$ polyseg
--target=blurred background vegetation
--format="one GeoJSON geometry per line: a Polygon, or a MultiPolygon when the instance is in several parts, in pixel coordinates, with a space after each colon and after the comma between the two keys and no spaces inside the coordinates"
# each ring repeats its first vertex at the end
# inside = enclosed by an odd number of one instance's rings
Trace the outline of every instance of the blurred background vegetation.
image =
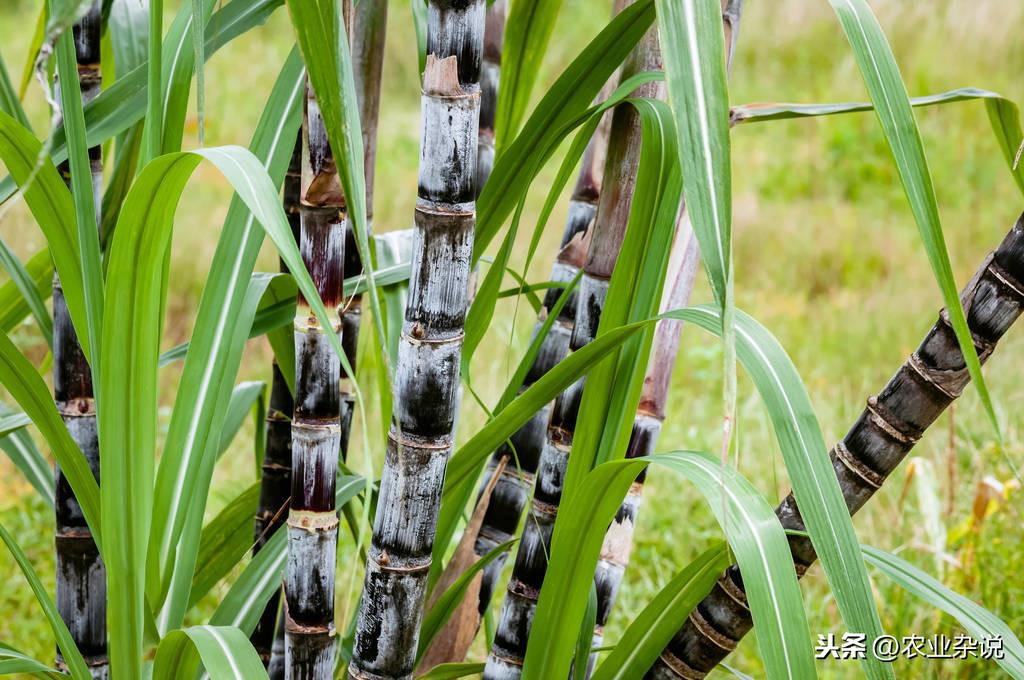
{"type": "MultiPolygon", "coordinates": [[[[873,114],[745,125],[732,133],[737,304],[765,324],[789,351],[807,386],[829,443],[843,436],[869,396],[881,388],[935,320],[941,301],[889,153],[873,114]]],[[[1010,331],[986,372],[1005,434],[999,445],[972,389],[939,421],[855,522],[861,540],[898,554],[1000,615],[1014,631],[1024,630],[1024,581],[1019,577],[1024,531],[1021,497],[1005,457],[1024,467],[1024,422],[1015,407],[1024,400],[1021,372],[1024,330],[1010,331]]],[[[991,0],[876,1],[872,4],[891,42],[912,97],[965,86],[988,88],[1018,101],[1024,98],[1023,4],[991,0]]],[[[746,0],[730,88],[732,102],[777,101],[810,102],[866,100],[866,93],[832,11],[825,0],[746,0]]],[[[984,106],[976,101],[917,111],[935,182],[949,251],[961,285],[1008,230],[1024,205],[990,132],[984,106]]],[[[391,3],[382,97],[374,222],[377,232],[412,226],[419,130],[419,79],[409,4],[391,3]]],[[[659,471],[646,485],[633,557],[606,639],[614,642],[627,622],[668,578],[720,533],[696,491],[659,471]]],[[[207,62],[205,144],[246,144],[293,37],[283,8],[266,25],[234,41],[207,62]]],[[[201,165],[178,209],[165,347],[187,339],[231,191],[213,167],[201,165]]],[[[716,448],[720,414],[720,345],[695,329],[686,329],[659,450],[716,448]]],[[[0,460],[0,519],[14,534],[50,587],[53,582],[53,515],[5,457],[0,460]]],[[[788,483],[766,414],[749,382],[740,377],[739,468],[773,504],[788,491],[788,483]]],[[[473,358],[473,387],[490,401],[497,397],[528,342],[534,316],[528,304],[502,300],[489,338],[473,358]]],[[[0,626],[0,639],[42,659],[52,655],[53,638],[11,559],[0,558],[0,626]]],[[[543,90],[609,18],[605,2],[566,0],[536,93],[543,90]]],[[[950,619],[924,608],[880,576],[874,580],[886,631],[897,636],[959,633],[950,619]]],[[[0,50],[15,79],[19,77],[41,0],[6,0],[0,10],[0,50]]],[[[209,513],[214,513],[254,480],[249,423],[218,468],[209,513]]],[[[923,678],[1002,677],[994,664],[914,659],[895,662],[898,676],[923,678]]],[[[844,631],[819,567],[802,582],[811,634],[844,631]]],[[[21,257],[36,251],[44,242],[23,205],[5,212],[0,233],[21,257]]],[[[340,616],[350,617],[361,568],[349,537],[342,541],[339,572],[340,616]]],[[[530,272],[529,281],[545,281],[564,218],[563,199],[530,272]]],[[[250,343],[239,379],[269,379],[270,351],[263,341],[250,343]]],[[[761,676],[755,643],[747,638],[727,663],[739,672],[761,676]]],[[[45,345],[30,321],[14,337],[48,373],[45,345]]],[[[25,101],[39,136],[49,122],[39,85],[34,82],[25,101]]],[[[859,677],[860,668],[851,662],[822,661],[821,677],[859,677]]],[[[460,422],[461,440],[483,422],[483,413],[468,399],[460,422]]],[[[558,160],[541,177],[524,223],[531,225],[558,160]]],[[[166,397],[173,394],[180,364],[161,373],[166,397]]],[[[269,246],[262,255],[259,269],[277,269],[269,246]]],[[[197,145],[194,106],[185,147],[197,145]]],[[[694,294],[696,303],[711,299],[703,283],[694,294]]],[[[370,452],[379,471],[381,451],[370,452]]]]}

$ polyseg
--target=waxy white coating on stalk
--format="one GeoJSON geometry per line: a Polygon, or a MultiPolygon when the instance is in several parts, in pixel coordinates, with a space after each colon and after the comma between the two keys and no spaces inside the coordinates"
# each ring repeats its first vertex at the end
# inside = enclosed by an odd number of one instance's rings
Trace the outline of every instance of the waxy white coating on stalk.
{"type": "Polygon", "coordinates": [[[468,302],[475,208],[480,91],[479,84],[486,3],[482,0],[433,0],[428,4],[427,57],[422,86],[422,117],[415,238],[406,310],[394,379],[394,420],[390,431],[362,597],[355,627],[355,642],[349,672],[351,678],[411,678],[414,669],[426,587],[447,458],[451,451],[464,322],[468,302]]]}

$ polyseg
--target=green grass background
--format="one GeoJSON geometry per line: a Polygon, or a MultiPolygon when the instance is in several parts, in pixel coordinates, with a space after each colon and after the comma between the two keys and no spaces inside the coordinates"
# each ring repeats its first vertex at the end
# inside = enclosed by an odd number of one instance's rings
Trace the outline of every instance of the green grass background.
{"type": "MultiPolygon", "coordinates": [[[[804,380],[829,443],[844,435],[869,395],[880,389],[933,323],[941,301],[886,145],[872,113],[742,126],[733,132],[734,230],[737,304],[765,324],[787,348],[804,380]]],[[[1024,331],[1011,330],[986,370],[1005,438],[1001,450],[972,389],[936,424],[855,522],[861,541],[894,552],[1001,615],[1014,630],[1024,631],[1024,581],[1019,578],[1024,532],[1021,497],[1003,455],[1024,464],[1021,363],[1024,331]],[[1005,500],[984,507],[977,500],[982,489],[998,489],[1005,500]]],[[[992,89],[1019,101],[1024,95],[1024,5],[996,0],[877,1],[872,3],[892,44],[912,96],[968,85],[992,89]]],[[[747,0],[729,94],[733,102],[864,100],[866,90],[826,0],[747,0]]],[[[991,135],[983,104],[963,103],[917,112],[933,173],[947,240],[958,281],[963,284],[1016,219],[1024,204],[991,135]]],[[[605,639],[612,642],[657,589],[719,534],[697,491],[660,471],[647,484],[632,561],[605,639]]],[[[380,120],[375,228],[381,231],[412,225],[419,131],[419,95],[414,36],[407,2],[393,2],[390,11],[380,120]]],[[[268,24],[229,44],[207,64],[206,145],[246,144],[293,37],[283,9],[268,24]]],[[[165,347],[187,339],[231,191],[215,169],[199,168],[178,210],[165,347]]],[[[720,351],[715,340],[688,327],[674,378],[660,450],[687,448],[716,450],[720,413],[720,351]]],[[[48,586],[53,587],[52,514],[6,459],[0,459],[0,519],[19,540],[48,586]]],[[[765,410],[749,382],[741,374],[739,408],[739,468],[774,503],[787,492],[788,483],[765,410]]],[[[503,299],[487,339],[473,357],[474,387],[495,400],[525,348],[533,325],[529,306],[503,299]]],[[[11,558],[0,558],[0,639],[45,660],[52,658],[53,638],[11,558]]],[[[566,0],[542,72],[539,94],[609,18],[605,2],[566,0]]],[[[893,635],[958,633],[957,625],[873,574],[883,625],[893,635]]],[[[39,2],[8,0],[0,10],[1,50],[14,79],[19,78],[39,2]]],[[[216,471],[210,514],[254,481],[249,424],[216,471]]],[[[814,567],[802,584],[811,635],[842,632],[842,624],[819,567],[814,567]]],[[[994,663],[916,660],[895,663],[899,676],[931,678],[1003,677],[994,663]]],[[[42,247],[43,239],[22,205],[5,213],[0,233],[22,257],[42,247]]],[[[350,615],[362,570],[348,536],[339,558],[340,613],[350,615]]],[[[528,277],[544,281],[561,231],[566,201],[562,201],[528,277]]],[[[263,341],[250,343],[239,379],[269,379],[269,351],[263,341]]],[[[763,674],[752,635],[728,660],[738,670],[757,677],[763,674]]],[[[14,335],[32,358],[42,363],[46,350],[28,321],[14,335]]],[[[26,103],[40,136],[48,124],[39,85],[32,83],[26,103]]],[[[164,370],[161,425],[166,428],[180,367],[164,370]]],[[[860,677],[854,662],[819,661],[822,677],[860,677]]],[[[462,440],[484,421],[482,412],[468,401],[459,427],[462,440]]],[[[185,147],[196,145],[196,116],[192,107],[185,147]]],[[[215,592],[192,618],[198,623],[213,607],[215,592]]],[[[267,247],[259,268],[275,269],[277,260],[267,247]]],[[[527,208],[527,225],[543,199],[539,190],[527,208]]],[[[545,188],[557,165],[552,162],[535,185],[545,188]]],[[[693,299],[711,299],[702,280],[693,299]]],[[[370,452],[379,471],[381,450],[370,452]]]]}

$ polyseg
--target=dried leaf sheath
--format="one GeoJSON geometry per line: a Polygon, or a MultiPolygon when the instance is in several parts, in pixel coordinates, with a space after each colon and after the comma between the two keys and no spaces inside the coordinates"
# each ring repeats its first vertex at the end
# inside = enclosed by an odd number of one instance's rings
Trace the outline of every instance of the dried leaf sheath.
{"type": "MultiPolygon", "coordinates": [[[[487,660],[484,676],[485,680],[503,680],[520,676],[537,599],[547,567],[547,558],[573,437],[584,381],[580,380],[558,396],[553,406],[538,464],[532,506],[527,517],[508,588],[499,616],[494,642],[487,660]]],[[[595,337],[610,278],[625,235],[639,163],[641,132],[638,114],[628,105],[616,109],[613,114],[607,156],[596,215],[576,302],[576,317],[568,345],[571,351],[579,350],[595,337]]],[[[656,30],[651,30],[633,51],[623,68],[623,79],[641,71],[660,70],[661,62],[656,30]]],[[[663,96],[661,83],[643,85],[634,95],[642,97],[663,96]]]]}
{"type": "MultiPolygon", "coordinates": [[[[957,340],[944,311],[917,349],[878,395],[869,397],[867,406],[846,436],[831,451],[833,466],[851,514],[859,510],[907,455],[926,430],[961,393],[970,380],[957,340]]],[[[710,594],[694,610],[646,677],[652,679],[701,678],[723,660],[752,626],[739,570],[733,565],[723,574],[710,594]]],[[[1024,310],[1024,214],[993,254],[988,257],[960,295],[979,356],[984,363],[994,350],[996,344],[1024,310]]],[[[790,536],[789,541],[798,574],[804,574],[817,557],[808,538],[790,536]]],[[[806,531],[793,496],[788,495],[775,511],[786,530],[806,531]]]]}
{"type": "Polygon", "coordinates": [[[335,654],[334,619],[335,563],[338,519],[335,510],[335,485],[341,433],[340,412],[340,360],[327,340],[327,333],[340,333],[341,326],[337,311],[342,295],[345,230],[345,203],[322,117],[313,90],[308,84],[303,125],[304,145],[302,162],[299,247],[304,263],[331,318],[332,328],[322,328],[300,293],[294,325],[296,356],[295,399],[291,428],[292,440],[291,504],[288,519],[288,559],[286,577],[286,678],[331,678],[335,654]]]}
{"type": "Polygon", "coordinates": [[[425,591],[446,463],[450,453],[473,242],[481,66],[486,5],[483,0],[436,0],[428,5],[427,58],[422,87],[422,119],[415,243],[406,311],[395,375],[395,418],[390,431],[356,632],[350,676],[356,678],[408,678],[413,673],[425,591]]]}
{"type": "MultiPolygon", "coordinates": [[[[58,465],[55,470],[56,546],[56,604],[94,678],[108,678],[106,610],[106,572],[97,547],[71,488],[58,465]]],[[[72,437],[84,454],[95,477],[99,479],[99,449],[92,375],[71,320],[59,279],[55,273],[53,281],[53,334],[54,395],[57,408],[72,437]]],[[[73,28],[75,49],[83,104],[99,95],[101,86],[100,57],[101,14],[97,1],[73,28]]],[[[102,190],[102,160],[100,147],[92,147],[89,152],[98,230],[102,190]]],[[[70,170],[66,161],[59,167],[70,188],[70,170]]],[[[57,654],[58,667],[65,668],[59,650],[57,654]]]]}
{"type": "MultiPolygon", "coordinates": [[[[291,418],[294,408],[294,399],[275,359],[272,365],[271,393],[265,420],[266,445],[261,474],[261,493],[254,526],[254,554],[260,551],[266,541],[285,521],[290,496],[292,455],[291,438],[291,418]]],[[[250,639],[268,669],[272,679],[283,677],[284,667],[283,613],[279,618],[280,594],[270,599],[250,639]]],[[[283,206],[296,241],[299,237],[300,225],[299,209],[301,184],[302,135],[301,129],[296,138],[292,155],[283,185],[283,206]]],[[[282,262],[280,268],[283,273],[288,269],[282,262]]]]}
{"type": "MultiPolygon", "coordinates": [[[[490,462],[481,489],[486,487],[495,469],[505,461],[503,472],[494,489],[474,548],[477,556],[482,557],[495,547],[510,540],[516,532],[531,488],[544,442],[551,409],[550,404],[538,412],[510,438],[511,446],[506,442],[496,450],[490,462]]],[[[597,208],[610,123],[610,115],[601,123],[585,150],[575,188],[570,201],[567,220],[559,252],[552,269],[551,280],[561,283],[569,283],[575,278],[584,263],[597,208]]],[[[569,350],[569,341],[576,317],[576,295],[573,291],[546,336],[520,390],[525,390],[564,358],[569,350]]],[[[480,592],[480,615],[484,613],[489,605],[507,557],[507,552],[485,567],[480,592]]],[[[551,288],[545,296],[544,306],[534,332],[539,332],[550,309],[554,306],[562,292],[561,288],[551,288]]]]}

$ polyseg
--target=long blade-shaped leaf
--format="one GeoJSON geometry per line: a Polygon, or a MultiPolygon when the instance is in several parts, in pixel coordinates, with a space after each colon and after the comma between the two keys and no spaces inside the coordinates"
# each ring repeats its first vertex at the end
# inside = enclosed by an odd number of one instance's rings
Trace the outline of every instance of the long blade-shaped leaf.
{"type": "Polygon", "coordinates": [[[25,267],[4,241],[0,238],[0,264],[10,277],[13,284],[21,295],[25,303],[35,319],[47,343],[52,348],[53,323],[52,318],[45,305],[43,296],[32,277],[25,267]]]}
{"type": "MultiPolygon", "coordinates": [[[[19,430],[7,434],[0,439],[0,446],[25,477],[47,503],[52,506],[54,502],[54,487],[53,472],[50,465],[38,449],[29,433],[23,430],[19,430]]],[[[5,405],[0,404],[0,414],[6,421],[14,412],[5,405]]]]}
{"type": "Polygon", "coordinates": [[[684,623],[689,613],[710,590],[729,561],[724,544],[719,544],[703,553],[670,580],[654,597],[629,625],[609,655],[597,668],[592,680],[627,680],[642,676],[651,668],[661,652],[684,623]]]}
{"type": "Polygon", "coordinates": [[[98,371],[99,354],[97,345],[103,316],[103,284],[98,227],[93,181],[88,148],[86,144],[85,125],[74,41],[71,31],[65,31],[58,41],[56,48],[61,110],[64,127],[69,140],[68,156],[72,194],[78,238],[79,255],[83,278],[86,318],[89,330],[86,337],[90,343],[90,365],[94,371],[98,371]]]}
{"type": "Polygon", "coordinates": [[[195,676],[199,658],[211,680],[227,680],[268,678],[266,670],[246,634],[236,627],[207,625],[175,630],[162,639],[153,663],[152,680],[176,680],[195,676]],[[190,653],[194,650],[198,655],[198,659],[190,653]]]}
{"type": "Polygon", "coordinates": [[[991,612],[968,598],[951,590],[932,577],[896,556],[869,546],[861,546],[865,559],[906,590],[920,599],[952,616],[977,640],[988,638],[1001,638],[1004,654],[995,657],[996,662],[1008,673],[1017,680],[1024,678],[1024,646],[1008,625],[991,612]]]}
{"type": "Polygon", "coordinates": [[[995,431],[999,436],[999,423],[981,369],[979,360],[959,297],[943,234],[933,185],[921,138],[903,81],[888,42],[872,11],[864,0],[829,0],[850,44],[894,158],[928,258],[942,294],[950,321],[957,338],[969,372],[995,431]]]}
{"type": "MultiPolygon", "coordinates": [[[[9,281],[0,288],[0,331],[9,332],[30,313],[30,306],[28,300],[22,293],[20,286],[15,281],[9,281]]],[[[47,248],[35,253],[23,266],[33,287],[40,299],[46,300],[52,293],[53,264],[47,248]]]]}
{"type": "MultiPolygon", "coordinates": [[[[205,287],[169,427],[165,454],[161,461],[155,488],[152,535],[147,562],[147,589],[152,607],[161,609],[174,572],[181,560],[172,559],[185,525],[189,504],[186,499],[192,497],[211,438],[217,440],[224,413],[216,405],[229,394],[238,362],[228,360],[229,356],[240,349],[234,336],[239,319],[246,319],[242,343],[247,335],[254,309],[243,316],[242,307],[250,277],[263,240],[263,232],[241,198],[235,197],[229,210],[205,287]]],[[[283,180],[299,118],[303,83],[301,60],[294,50],[282,70],[254,136],[252,150],[262,159],[276,184],[283,180]]],[[[180,620],[167,620],[170,629],[180,626],[180,620]]],[[[176,610],[183,615],[182,602],[176,610]]]]}
{"type": "Polygon", "coordinates": [[[641,459],[607,462],[594,469],[580,488],[561,508],[552,539],[551,558],[535,612],[523,672],[524,680],[563,677],[568,673],[579,621],[582,616],[607,526],[637,474],[649,463],[662,465],[683,474],[702,494],[719,521],[740,564],[754,622],[758,632],[758,644],[769,678],[816,678],[808,630],[794,568],[785,534],[771,507],[749,483],[730,467],[724,467],[708,455],[689,452],[678,452],[641,459]]]}
{"type": "Polygon", "coordinates": [[[496,145],[499,154],[503,144],[515,138],[525,111],[559,13],[564,0],[519,0],[512,3],[507,21],[502,48],[501,67],[501,85],[499,89],[495,117],[496,145]]]}
{"type": "Polygon", "coordinates": [[[1,56],[0,58],[0,110],[12,116],[22,125],[27,128],[30,128],[30,123],[21,104],[18,94],[10,80],[6,65],[1,56]]]}
{"type": "Polygon", "coordinates": [[[724,41],[720,2],[716,0],[658,0],[659,28],[661,34],[669,94],[678,129],[686,205],[716,301],[722,310],[723,342],[723,400],[724,404],[722,450],[723,461],[729,450],[736,396],[735,348],[731,226],[731,157],[729,133],[729,112],[724,41]]]}

